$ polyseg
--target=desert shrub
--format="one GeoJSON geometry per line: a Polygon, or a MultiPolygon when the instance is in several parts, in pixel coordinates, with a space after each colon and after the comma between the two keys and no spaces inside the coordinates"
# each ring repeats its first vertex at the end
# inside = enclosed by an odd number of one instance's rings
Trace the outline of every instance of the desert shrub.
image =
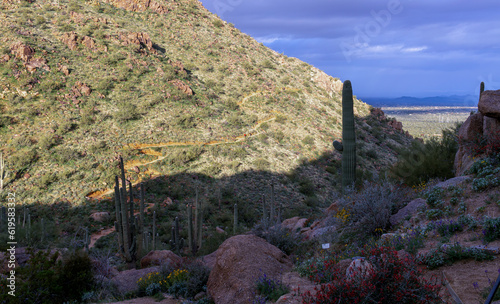
{"type": "MultiPolygon", "coordinates": [[[[443,303],[439,296],[440,285],[434,280],[428,281],[422,277],[422,271],[418,269],[417,264],[413,258],[409,257],[400,260],[396,251],[386,247],[377,247],[370,250],[365,249],[361,253],[372,266],[374,270],[362,272],[358,269],[347,280],[345,271],[335,268],[335,260],[325,261],[323,276],[329,277],[331,282],[315,288],[317,294],[307,292],[302,295],[304,304],[351,303],[426,303],[443,303]]],[[[318,277],[317,282],[321,282],[318,277]]]]}
{"type": "Polygon", "coordinates": [[[408,185],[413,186],[426,181],[432,178],[450,178],[454,176],[453,168],[455,155],[458,148],[457,142],[456,129],[447,129],[442,131],[442,139],[437,139],[433,138],[423,144],[417,140],[413,141],[410,147],[402,151],[395,166],[391,168],[391,175],[395,178],[402,181],[408,185]]]}
{"type": "Polygon", "coordinates": [[[308,135],[302,139],[302,143],[303,143],[307,145],[314,145],[314,138],[312,136],[308,135]]]}
{"type": "Polygon", "coordinates": [[[176,119],[175,118],[174,124],[184,129],[194,128],[196,125],[195,117],[192,115],[187,114],[182,116],[181,116],[176,119]]]}
{"type": "Polygon", "coordinates": [[[103,140],[102,140],[90,146],[89,150],[92,154],[93,153],[101,151],[104,151],[107,147],[107,143],[103,140]]]}
{"type": "Polygon", "coordinates": [[[241,113],[234,112],[236,113],[232,113],[227,119],[227,122],[231,125],[236,127],[240,127],[243,126],[243,120],[240,114],[241,113]]]}
{"type": "Polygon", "coordinates": [[[284,139],[285,135],[284,134],[281,130],[278,130],[273,132],[272,131],[271,135],[276,141],[280,142],[284,139]]]}
{"type": "Polygon", "coordinates": [[[282,115],[276,115],[275,122],[283,124],[281,123],[284,123],[286,121],[286,117],[282,115]]]}
{"type": "Polygon", "coordinates": [[[80,156],[79,152],[73,149],[69,148],[61,147],[57,147],[54,152],[50,154],[51,160],[55,162],[60,164],[64,164],[72,160],[76,160],[80,158],[80,156]]]}
{"type": "Polygon", "coordinates": [[[470,248],[464,247],[457,243],[453,245],[449,246],[448,245],[437,248],[423,254],[420,254],[417,259],[418,259],[419,263],[426,265],[430,269],[434,269],[444,265],[451,265],[456,261],[469,259],[473,259],[477,261],[491,260],[495,258],[491,253],[477,248],[470,248]]]}
{"type": "Polygon", "coordinates": [[[13,168],[18,171],[22,171],[26,169],[29,165],[33,163],[37,157],[37,154],[35,149],[31,149],[29,150],[22,150],[12,155],[8,160],[9,163],[12,164],[13,168]]]}
{"type": "Polygon", "coordinates": [[[106,93],[114,87],[114,81],[113,77],[109,76],[105,76],[107,77],[100,78],[98,82],[97,83],[93,85],[93,88],[103,93],[106,93]]]}
{"type": "Polygon", "coordinates": [[[312,181],[306,178],[302,179],[304,180],[299,181],[299,192],[307,196],[313,196],[315,193],[315,187],[312,181]]]}
{"type": "Polygon", "coordinates": [[[390,216],[398,210],[406,200],[411,199],[407,192],[387,182],[381,185],[373,183],[365,182],[363,189],[358,192],[352,190],[346,193],[344,197],[339,200],[340,207],[345,208],[349,215],[346,225],[356,232],[357,240],[366,239],[386,229],[390,226],[389,220],[390,216]]]}
{"type": "Polygon", "coordinates": [[[255,287],[259,295],[267,300],[273,301],[277,301],[281,296],[289,292],[289,288],[281,282],[279,280],[275,280],[268,277],[265,273],[264,275],[259,277],[256,282],[255,287]]]}
{"type": "Polygon", "coordinates": [[[265,68],[270,69],[274,69],[276,68],[271,61],[267,59],[268,60],[264,60],[261,64],[262,67],[265,68]]]}
{"type": "Polygon", "coordinates": [[[57,181],[57,175],[54,173],[49,173],[42,175],[42,176],[38,181],[38,186],[43,189],[47,188],[50,184],[56,181],[57,181]]]}
{"type": "Polygon", "coordinates": [[[54,146],[58,144],[58,141],[56,137],[50,134],[48,134],[44,136],[39,140],[38,144],[40,148],[41,149],[45,151],[50,149],[54,146]]]}
{"type": "Polygon", "coordinates": [[[418,228],[408,230],[404,236],[398,235],[400,236],[395,236],[391,238],[385,238],[379,240],[379,244],[393,248],[398,251],[403,249],[407,252],[412,254],[416,254],[419,248],[423,248],[424,246],[425,234],[425,230],[418,228]]]}
{"type": "Polygon", "coordinates": [[[286,254],[290,254],[296,250],[301,244],[301,238],[299,234],[284,227],[283,228],[280,224],[272,226],[271,227],[269,219],[265,219],[258,224],[254,226],[252,230],[255,235],[264,239],[269,243],[277,247],[286,254]]]}
{"type": "Polygon", "coordinates": [[[488,217],[484,219],[483,226],[483,235],[485,242],[491,242],[500,239],[500,217],[498,218],[488,218],[488,217]]]}
{"type": "Polygon", "coordinates": [[[170,153],[168,157],[164,159],[164,162],[168,164],[177,166],[181,166],[191,161],[193,161],[199,157],[203,152],[204,151],[202,146],[194,146],[181,150],[176,150],[175,152],[171,153],[170,153]]]}
{"type": "Polygon", "coordinates": [[[224,22],[222,20],[218,19],[214,20],[212,23],[215,27],[220,28],[224,26],[224,22]]]}
{"type": "Polygon", "coordinates": [[[192,299],[197,294],[205,289],[209,274],[209,269],[197,262],[191,262],[187,261],[182,267],[175,265],[164,265],[160,272],[153,272],[144,276],[137,281],[139,288],[139,295],[145,295],[152,296],[159,292],[166,292],[173,295],[192,299]]]}
{"type": "Polygon", "coordinates": [[[61,136],[66,134],[74,129],[76,125],[70,121],[69,120],[65,120],[59,125],[56,131],[56,134],[61,136]]]}
{"type": "Polygon", "coordinates": [[[466,173],[470,174],[474,174],[476,175],[473,181],[472,186],[473,190],[477,192],[485,190],[489,188],[494,187],[500,185],[500,154],[495,154],[495,155],[482,159],[477,160],[466,173]]]}
{"type": "Polygon", "coordinates": [[[139,113],[136,106],[132,103],[123,101],[124,102],[119,102],[117,106],[119,109],[115,112],[114,117],[118,122],[124,123],[128,121],[137,119],[139,117],[139,113]]]}
{"type": "Polygon", "coordinates": [[[266,159],[262,158],[257,158],[257,159],[253,161],[253,164],[257,170],[265,170],[269,168],[270,164],[266,159]]]}
{"type": "Polygon", "coordinates": [[[32,143],[29,137],[21,135],[21,136],[14,138],[13,142],[14,146],[18,147],[22,147],[31,146],[32,144],[32,143]]]}

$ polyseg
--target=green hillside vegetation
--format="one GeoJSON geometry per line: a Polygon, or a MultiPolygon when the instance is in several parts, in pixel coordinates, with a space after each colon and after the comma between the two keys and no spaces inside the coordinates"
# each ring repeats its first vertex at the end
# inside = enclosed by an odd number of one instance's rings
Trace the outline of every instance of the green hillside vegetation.
{"type": "MultiPolygon", "coordinates": [[[[4,4],[0,16],[1,45],[0,76],[2,113],[0,135],[9,173],[5,188],[16,191],[24,203],[67,201],[80,204],[85,196],[97,197],[110,188],[117,170],[118,154],[126,159],[130,177],[134,183],[159,176],[192,173],[218,178],[255,170],[283,173],[291,173],[304,162],[313,162],[328,154],[328,179],[337,179],[336,163],[341,155],[332,154],[331,140],[341,137],[340,82],[304,62],[272,51],[209,12],[197,1],[170,1],[162,4],[168,12],[164,14],[153,11],[133,12],[100,2],[94,6],[82,1],[61,2],[39,1],[34,3],[4,4]]],[[[395,161],[393,149],[408,143],[410,139],[398,133],[386,134],[387,125],[368,116],[370,106],[355,100],[361,161],[359,169],[373,172],[395,161]]],[[[304,173],[316,184],[332,184],[324,179],[325,167],[313,166],[304,173]]]]}

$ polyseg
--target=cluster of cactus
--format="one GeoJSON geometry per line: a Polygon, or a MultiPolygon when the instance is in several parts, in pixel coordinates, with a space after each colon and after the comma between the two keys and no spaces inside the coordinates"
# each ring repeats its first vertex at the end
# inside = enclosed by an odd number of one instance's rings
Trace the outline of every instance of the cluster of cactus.
{"type": "Polygon", "coordinates": [[[274,183],[271,183],[271,195],[269,210],[269,217],[268,215],[266,203],[266,199],[265,195],[262,195],[263,212],[263,216],[262,221],[265,225],[270,224],[268,225],[273,225],[281,222],[281,209],[282,208],[278,207],[278,211],[276,213],[276,206],[274,196],[274,183]]]}
{"type": "Polygon", "coordinates": [[[172,226],[171,233],[171,238],[170,243],[172,250],[174,250],[179,255],[181,251],[184,246],[184,239],[180,237],[179,218],[177,217],[176,216],[172,226]]]}
{"type": "Polygon", "coordinates": [[[201,203],[199,200],[199,193],[198,188],[196,188],[195,207],[195,213],[194,220],[192,212],[193,206],[189,205],[187,206],[188,226],[188,244],[190,252],[194,255],[201,249],[202,243],[202,233],[203,219],[201,203]]]}
{"type": "MultiPolygon", "coordinates": [[[[122,187],[120,187],[118,176],[115,176],[115,205],[116,217],[115,228],[118,234],[119,247],[120,253],[124,258],[126,262],[130,263],[135,262],[140,251],[137,245],[141,243],[140,239],[142,235],[144,219],[143,216],[143,212],[140,213],[141,218],[139,220],[134,214],[133,191],[131,182],[129,182],[129,206],[127,206],[127,182],[125,178],[125,173],[123,159],[120,155],[120,164],[122,187]]],[[[144,210],[144,198],[143,187],[141,184],[141,210],[144,210]]]]}
{"type": "Polygon", "coordinates": [[[3,155],[0,151],[0,190],[3,190],[4,182],[7,176],[7,172],[5,164],[5,158],[4,160],[3,155]]]}
{"type": "Polygon", "coordinates": [[[346,80],[343,85],[342,96],[342,143],[335,140],[333,143],[334,148],[340,152],[342,152],[342,188],[344,192],[348,187],[352,187],[356,180],[356,151],[355,132],[354,119],[352,86],[350,81],[346,80]]]}

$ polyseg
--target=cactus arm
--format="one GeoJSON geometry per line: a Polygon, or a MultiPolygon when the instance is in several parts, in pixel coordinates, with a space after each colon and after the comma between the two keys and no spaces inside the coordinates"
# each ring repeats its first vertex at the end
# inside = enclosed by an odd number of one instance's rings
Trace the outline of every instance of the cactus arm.
{"type": "Polygon", "coordinates": [[[337,151],[341,152],[343,151],[343,147],[342,143],[336,140],[333,142],[333,146],[337,151]]]}

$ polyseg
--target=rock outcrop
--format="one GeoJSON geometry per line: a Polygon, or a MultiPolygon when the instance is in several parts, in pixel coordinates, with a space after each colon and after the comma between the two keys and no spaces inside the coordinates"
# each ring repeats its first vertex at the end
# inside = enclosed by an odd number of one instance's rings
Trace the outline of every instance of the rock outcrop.
{"type": "Polygon", "coordinates": [[[426,206],[426,200],[421,198],[416,198],[418,199],[413,200],[406,205],[406,206],[401,209],[395,214],[391,216],[389,220],[391,224],[391,225],[395,226],[403,222],[406,218],[411,217],[417,214],[419,208],[422,208],[426,206]]]}
{"type": "Polygon", "coordinates": [[[152,265],[161,265],[165,263],[174,265],[180,263],[181,263],[182,259],[177,255],[171,251],[169,250],[154,250],[156,251],[151,251],[145,256],[141,259],[140,263],[142,268],[150,267],[152,265]]]}
{"type": "Polygon", "coordinates": [[[481,113],[486,116],[496,118],[500,118],[500,90],[493,91],[489,90],[482,93],[478,104],[478,108],[481,113]]]}
{"type": "Polygon", "coordinates": [[[238,235],[228,239],[221,245],[217,251],[215,265],[210,274],[207,285],[209,294],[211,295],[216,304],[231,304],[233,303],[248,304],[252,303],[255,281],[261,276],[265,275],[272,278],[279,278],[281,274],[290,271],[292,267],[292,262],[283,252],[263,239],[252,235],[238,235]],[[234,299],[238,299],[236,303],[234,299]]]}
{"type": "Polygon", "coordinates": [[[459,148],[455,157],[454,165],[456,177],[462,175],[472,166],[475,158],[483,156],[500,147],[500,90],[495,91],[485,91],[481,93],[480,99],[478,105],[479,112],[471,115],[462,125],[458,132],[459,142],[459,148]]]}
{"type": "Polygon", "coordinates": [[[109,212],[94,212],[96,213],[92,213],[90,216],[94,221],[99,222],[105,222],[109,220],[111,218],[109,212]]]}
{"type": "Polygon", "coordinates": [[[105,0],[104,2],[108,3],[117,7],[122,8],[126,10],[137,12],[142,12],[150,9],[160,14],[165,14],[169,11],[167,7],[153,0],[105,0]]]}

